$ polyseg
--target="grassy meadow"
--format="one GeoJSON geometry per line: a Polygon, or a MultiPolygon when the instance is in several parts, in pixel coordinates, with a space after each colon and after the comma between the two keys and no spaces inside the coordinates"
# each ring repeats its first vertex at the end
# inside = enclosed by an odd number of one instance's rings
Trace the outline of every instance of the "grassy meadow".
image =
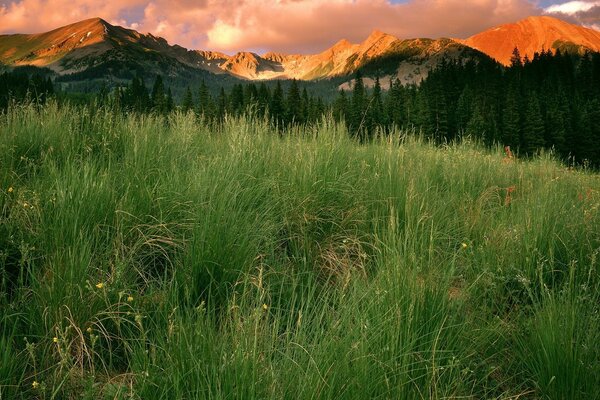
{"type": "Polygon", "coordinates": [[[260,118],[230,118],[220,127],[207,126],[194,115],[126,116],[103,110],[50,106],[19,106],[0,116],[0,399],[590,399],[600,399],[600,176],[589,171],[569,169],[545,154],[531,161],[506,159],[500,147],[489,151],[468,140],[439,148],[403,131],[365,145],[351,140],[344,127],[327,118],[315,126],[299,127],[279,134],[260,118]]]}

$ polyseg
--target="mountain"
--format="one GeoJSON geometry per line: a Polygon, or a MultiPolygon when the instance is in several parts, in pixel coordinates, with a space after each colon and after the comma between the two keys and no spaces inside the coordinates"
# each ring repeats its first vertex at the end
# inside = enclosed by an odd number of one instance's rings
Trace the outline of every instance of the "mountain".
{"type": "Polygon", "coordinates": [[[396,77],[403,83],[419,83],[442,59],[481,60],[491,57],[504,64],[508,64],[514,47],[518,47],[522,55],[533,57],[534,52],[544,49],[559,49],[571,51],[600,50],[600,32],[567,23],[553,17],[531,17],[512,24],[501,25],[466,39],[401,39],[376,30],[360,44],[342,40],[320,53],[311,55],[268,53],[261,55],[250,52],[240,52],[231,56],[217,52],[186,49],[177,45],[170,45],[165,39],[110,24],[99,18],[89,19],[44,33],[0,35],[0,65],[14,67],[27,65],[49,68],[58,75],[57,81],[87,83],[91,81],[103,82],[108,80],[114,85],[130,79],[137,74],[148,76],[163,74],[176,86],[184,87],[205,80],[231,84],[239,79],[250,80],[290,79],[309,80],[331,79],[340,87],[350,87],[351,77],[358,69],[362,70],[367,85],[373,84],[373,76],[380,76],[384,89],[396,77]]]}
{"type": "Polygon", "coordinates": [[[71,81],[110,77],[116,79],[130,79],[134,72],[148,75],[160,73],[172,77],[183,76],[187,79],[196,72],[226,75],[247,80],[290,79],[311,80],[349,76],[360,68],[370,69],[374,74],[383,68],[388,77],[398,77],[405,83],[419,82],[426,75],[427,71],[444,57],[455,58],[477,54],[465,45],[449,39],[419,39],[403,40],[376,30],[362,43],[355,44],[342,40],[320,53],[311,55],[294,55],[275,53],[260,55],[249,52],[241,52],[231,56],[211,51],[189,50],[177,45],[170,45],[163,38],[112,25],[98,17],[66,26],[46,33],[28,34],[0,35],[0,63],[13,67],[28,65],[49,68],[59,75],[61,81],[71,81]]]}
{"type": "Polygon", "coordinates": [[[505,65],[509,64],[512,53],[515,47],[519,49],[521,56],[527,55],[531,60],[535,52],[539,52],[544,49],[559,49],[569,51],[583,52],[587,50],[594,51],[600,51],[600,32],[580,26],[568,23],[559,19],[547,16],[540,16],[536,17],[530,17],[515,23],[502,25],[477,34],[461,42],[468,46],[481,51],[505,65]]]}
{"type": "Polygon", "coordinates": [[[323,52],[312,55],[287,55],[279,53],[267,53],[263,57],[250,53],[238,53],[221,66],[226,70],[245,79],[271,79],[278,78],[308,80],[341,77],[352,75],[357,69],[364,69],[372,73],[400,79],[405,83],[419,82],[430,69],[445,57],[454,59],[458,58],[479,57],[483,55],[464,45],[450,39],[418,39],[402,40],[379,31],[374,31],[364,42],[355,44],[342,40],[323,52]]]}
{"type": "Polygon", "coordinates": [[[117,86],[127,82],[137,75],[144,77],[148,83],[158,74],[164,75],[179,97],[186,85],[197,85],[203,80],[219,84],[231,85],[232,79],[219,67],[228,57],[220,52],[192,51],[176,45],[169,45],[165,39],[148,34],[141,34],[133,30],[112,25],[100,18],[93,18],[56,29],[46,33],[26,34],[0,35],[0,64],[10,67],[32,66],[43,67],[52,71],[56,74],[55,80],[64,90],[85,92],[98,90],[102,85],[117,86]],[[216,74],[224,75],[218,78],[216,74]]]}

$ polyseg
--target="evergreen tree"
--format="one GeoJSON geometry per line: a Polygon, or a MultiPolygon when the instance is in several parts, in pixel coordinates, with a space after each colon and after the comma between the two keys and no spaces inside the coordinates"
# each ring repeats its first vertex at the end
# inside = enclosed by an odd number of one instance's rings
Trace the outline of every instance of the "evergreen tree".
{"type": "Polygon", "coordinates": [[[236,115],[240,115],[244,112],[245,108],[245,104],[244,93],[243,88],[241,84],[235,84],[232,89],[231,94],[231,108],[232,112],[236,115]]]}
{"type": "MultiPolygon", "coordinates": [[[[214,103],[207,86],[204,80],[202,80],[198,93],[198,113],[206,118],[210,118],[214,117],[216,112],[214,103]]],[[[223,108],[223,114],[220,114],[222,118],[225,112],[225,108],[223,108]]]]}
{"type": "Polygon", "coordinates": [[[164,84],[161,76],[157,74],[153,87],[151,97],[151,106],[153,110],[159,113],[165,113],[167,109],[167,102],[164,84]]]}
{"type": "Polygon", "coordinates": [[[519,50],[516,46],[513,50],[512,55],[510,59],[510,66],[514,68],[519,68],[523,66],[523,62],[519,50]]]}
{"type": "Polygon", "coordinates": [[[285,112],[285,107],[284,103],[285,101],[280,81],[278,81],[272,97],[270,107],[270,112],[274,123],[281,128],[284,124],[285,112]]]}
{"type": "Polygon", "coordinates": [[[545,130],[538,99],[536,93],[532,92],[528,97],[527,109],[525,114],[521,139],[521,145],[520,149],[522,154],[533,155],[540,149],[544,147],[544,142],[545,130]]]}
{"type": "Polygon", "coordinates": [[[349,108],[346,93],[343,89],[339,89],[338,96],[335,101],[333,105],[333,114],[337,121],[347,121],[348,116],[347,112],[349,108]]]}
{"type": "Polygon", "coordinates": [[[173,111],[174,107],[174,100],[172,94],[171,88],[169,87],[166,98],[165,103],[165,113],[169,113],[173,111]]]}
{"type": "Polygon", "coordinates": [[[262,116],[266,114],[269,109],[269,105],[271,100],[271,95],[269,90],[263,81],[259,86],[257,95],[258,99],[258,114],[262,116]]]}
{"type": "Polygon", "coordinates": [[[287,124],[298,123],[303,123],[302,112],[302,101],[300,93],[296,79],[293,79],[289,88],[287,96],[286,108],[285,121],[287,124]]]}
{"type": "Polygon", "coordinates": [[[192,92],[189,86],[186,89],[185,95],[182,104],[182,110],[186,113],[194,108],[194,102],[192,92]]]}
{"type": "Polygon", "coordinates": [[[349,120],[348,127],[352,135],[364,139],[366,138],[364,125],[368,104],[366,98],[366,93],[361,73],[359,69],[356,73],[354,81],[351,103],[351,110],[349,114],[349,120]]]}
{"type": "Polygon", "coordinates": [[[392,84],[386,98],[386,106],[387,122],[396,126],[397,127],[402,128],[406,123],[405,107],[403,93],[403,88],[399,79],[396,79],[392,84]]]}
{"type": "Polygon", "coordinates": [[[216,112],[216,117],[219,121],[223,121],[227,113],[227,103],[228,103],[226,94],[224,89],[221,87],[217,101],[216,112]]]}
{"type": "Polygon", "coordinates": [[[506,94],[505,103],[503,108],[502,121],[502,135],[501,140],[503,145],[508,145],[516,148],[520,142],[521,132],[521,118],[520,114],[521,104],[520,100],[521,98],[516,80],[514,80],[509,85],[506,94]]]}
{"type": "Polygon", "coordinates": [[[465,85],[458,99],[457,104],[455,120],[456,122],[456,128],[458,133],[462,133],[466,132],[467,126],[473,114],[474,108],[473,101],[474,95],[470,85],[465,85]]]}
{"type": "Polygon", "coordinates": [[[473,111],[473,113],[466,127],[465,133],[469,136],[474,137],[485,137],[487,133],[487,126],[482,107],[481,103],[477,102],[473,111]]]}
{"type": "Polygon", "coordinates": [[[380,82],[379,77],[376,77],[371,97],[369,110],[368,117],[368,123],[367,128],[369,133],[372,134],[377,126],[384,127],[382,126],[387,126],[387,119],[384,110],[381,85],[380,82]]]}

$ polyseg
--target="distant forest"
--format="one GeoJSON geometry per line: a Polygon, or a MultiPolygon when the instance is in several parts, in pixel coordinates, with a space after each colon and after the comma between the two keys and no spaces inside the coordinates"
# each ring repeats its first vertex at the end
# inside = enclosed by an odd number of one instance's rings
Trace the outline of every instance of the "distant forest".
{"type": "MultiPolygon", "coordinates": [[[[516,48],[509,67],[504,67],[493,61],[444,61],[418,85],[402,85],[398,79],[385,92],[377,78],[373,88],[366,88],[359,70],[349,91],[340,91],[335,101],[325,101],[308,90],[301,82],[293,81],[284,89],[280,81],[273,85],[262,83],[236,83],[228,90],[222,89],[215,96],[203,82],[198,88],[187,88],[183,97],[176,103],[170,90],[159,75],[150,87],[139,77],[134,77],[127,86],[110,90],[103,87],[90,103],[96,106],[111,107],[119,112],[168,113],[176,109],[186,112],[195,111],[206,122],[218,122],[228,115],[242,115],[249,113],[267,117],[283,131],[291,125],[313,123],[330,113],[338,120],[345,122],[350,135],[366,142],[376,135],[385,135],[397,128],[417,132],[438,143],[450,142],[467,136],[481,140],[487,145],[500,144],[508,146],[522,156],[532,156],[542,149],[553,149],[560,158],[569,162],[600,167],[600,53],[587,53],[583,56],[547,51],[535,54],[534,59],[522,58],[516,48]]],[[[28,73],[8,72],[0,75],[0,109],[6,109],[11,101],[33,100],[42,103],[55,92],[50,79],[28,73]]],[[[69,101],[70,95],[61,95],[61,101],[69,101]]]]}

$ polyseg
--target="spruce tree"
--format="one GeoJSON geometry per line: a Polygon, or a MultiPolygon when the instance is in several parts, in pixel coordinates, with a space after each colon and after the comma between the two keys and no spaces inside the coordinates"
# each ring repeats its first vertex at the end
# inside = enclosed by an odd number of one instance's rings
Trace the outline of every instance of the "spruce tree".
{"type": "Polygon", "coordinates": [[[282,87],[280,81],[277,81],[276,87],[271,98],[270,111],[272,118],[273,122],[278,126],[282,128],[284,124],[285,112],[285,101],[282,87]]]}
{"type": "Polygon", "coordinates": [[[186,113],[194,108],[194,102],[192,92],[189,86],[186,89],[186,90],[182,104],[182,110],[186,113]]]}
{"type": "Polygon", "coordinates": [[[286,124],[299,123],[304,123],[301,116],[302,110],[302,101],[300,93],[296,79],[293,79],[290,86],[288,91],[286,105],[285,120],[286,124]]]}
{"type": "Polygon", "coordinates": [[[545,129],[538,98],[536,92],[532,92],[528,97],[527,109],[525,114],[521,139],[521,153],[531,156],[544,147],[544,143],[545,129]]]}
{"type": "Polygon", "coordinates": [[[227,96],[223,87],[221,87],[217,101],[216,110],[216,117],[219,121],[223,121],[228,111],[228,106],[227,108],[228,103],[227,96]]]}
{"type": "Polygon", "coordinates": [[[501,140],[503,145],[507,145],[515,148],[520,144],[521,130],[521,117],[520,113],[521,105],[521,98],[516,80],[513,80],[509,85],[506,93],[502,116],[502,133],[501,140]]]}
{"type": "Polygon", "coordinates": [[[202,80],[198,93],[198,113],[208,119],[215,117],[216,112],[214,103],[212,97],[204,80],[202,80]]]}
{"type": "Polygon", "coordinates": [[[159,75],[157,75],[153,87],[151,97],[151,106],[153,110],[159,113],[164,113],[166,110],[166,96],[165,89],[162,77],[159,75]]]}
{"type": "Polygon", "coordinates": [[[376,126],[383,127],[387,125],[387,119],[384,110],[381,85],[380,82],[379,77],[376,77],[370,102],[368,124],[367,128],[370,135],[372,135],[374,131],[376,126]]]}
{"type": "Polygon", "coordinates": [[[356,73],[353,88],[351,103],[351,109],[349,115],[349,128],[352,135],[365,140],[364,125],[368,103],[367,103],[365,89],[361,73],[359,69],[356,73]]]}

